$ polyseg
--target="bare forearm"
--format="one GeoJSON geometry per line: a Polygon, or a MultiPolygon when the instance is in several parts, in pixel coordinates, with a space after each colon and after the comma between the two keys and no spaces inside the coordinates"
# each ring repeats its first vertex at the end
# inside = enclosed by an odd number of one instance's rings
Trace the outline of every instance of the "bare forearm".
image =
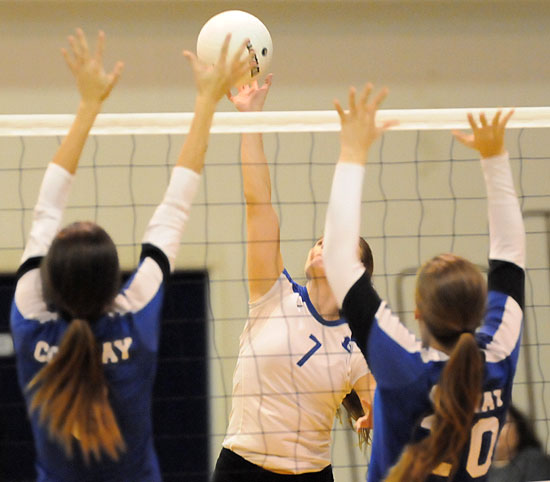
{"type": "Polygon", "coordinates": [[[91,128],[101,108],[101,102],[89,102],[81,101],[75,118],[67,135],[62,142],[54,157],[52,162],[62,167],[70,173],[75,174],[81,154],[91,128]]]}
{"type": "Polygon", "coordinates": [[[200,174],[203,168],[208,142],[211,125],[216,106],[216,102],[210,98],[198,96],[195,105],[195,113],[191,125],[190,130],[186,138],[176,165],[188,168],[200,174]]]}
{"type": "Polygon", "coordinates": [[[261,134],[243,134],[241,147],[243,182],[246,201],[247,225],[247,259],[250,297],[251,301],[257,300],[269,291],[283,270],[283,260],[280,252],[279,231],[279,222],[271,201],[271,186],[269,170],[264,152],[261,134]]]}
{"type": "Polygon", "coordinates": [[[267,162],[264,151],[262,135],[258,133],[248,133],[242,135],[241,144],[242,170],[245,200],[249,206],[267,204],[271,202],[271,185],[269,168],[267,162]]]}

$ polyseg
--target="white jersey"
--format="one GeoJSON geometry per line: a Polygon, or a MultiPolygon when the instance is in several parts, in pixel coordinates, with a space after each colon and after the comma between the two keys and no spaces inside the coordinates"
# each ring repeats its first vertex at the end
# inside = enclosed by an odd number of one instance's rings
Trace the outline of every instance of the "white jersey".
{"type": "Polygon", "coordinates": [[[232,406],[229,425],[223,446],[266,470],[299,473],[319,471],[330,464],[330,448],[331,432],[336,412],[345,396],[351,391],[357,380],[368,373],[367,365],[360,351],[351,339],[351,332],[345,319],[326,321],[318,314],[311,302],[306,287],[296,284],[285,270],[268,293],[249,305],[249,318],[241,335],[239,356],[234,374],[232,406]]]}

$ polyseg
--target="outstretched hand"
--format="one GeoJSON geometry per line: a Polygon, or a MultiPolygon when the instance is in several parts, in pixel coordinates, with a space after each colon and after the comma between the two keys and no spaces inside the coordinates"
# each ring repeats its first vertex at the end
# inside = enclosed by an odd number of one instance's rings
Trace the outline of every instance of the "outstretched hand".
{"type": "Polygon", "coordinates": [[[233,95],[228,91],[227,97],[236,107],[241,112],[262,111],[268,93],[272,82],[273,74],[269,73],[266,77],[262,86],[260,87],[257,80],[253,80],[250,84],[246,84],[240,87],[239,87],[237,95],[233,95]]]}
{"type": "Polygon", "coordinates": [[[386,121],[380,125],[376,125],[376,113],[379,107],[389,92],[387,88],[383,88],[370,103],[369,98],[374,86],[369,82],[364,88],[360,96],[358,101],[356,101],[356,91],[354,87],[350,87],[349,92],[349,111],[345,112],[337,99],[333,101],[340,118],[341,124],[341,150],[340,161],[356,163],[361,164],[365,164],[368,151],[373,142],[385,131],[391,127],[398,124],[398,121],[392,120],[386,121]]]}
{"type": "Polygon", "coordinates": [[[515,111],[512,109],[502,117],[502,111],[498,110],[493,118],[491,124],[488,123],[485,114],[481,113],[479,117],[480,125],[477,124],[472,114],[468,112],[468,120],[473,132],[472,134],[467,134],[457,130],[451,131],[457,140],[466,146],[479,151],[482,158],[486,158],[498,155],[505,152],[504,137],[506,124],[515,111]]]}
{"type": "Polygon", "coordinates": [[[256,67],[256,62],[254,59],[254,50],[249,50],[248,55],[243,58],[243,54],[247,47],[249,40],[245,40],[237,50],[230,61],[227,59],[231,34],[228,34],[225,40],[221,50],[220,56],[216,64],[212,65],[207,64],[197,58],[195,54],[187,50],[182,53],[189,62],[193,70],[196,85],[199,95],[203,95],[216,102],[229,92],[232,86],[252,68],[256,67]]]}
{"type": "Polygon", "coordinates": [[[76,37],[72,35],[68,37],[72,52],[72,56],[64,47],[61,51],[66,62],[76,79],[78,88],[83,101],[88,102],[96,102],[100,103],[107,98],[121,75],[124,65],[121,61],[117,62],[112,72],[106,73],[103,66],[103,55],[105,43],[105,34],[101,30],[98,34],[97,44],[95,53],[92,56],[88,47],[87,41],[82,29],[78,28],[76,31],[76,37]]]}

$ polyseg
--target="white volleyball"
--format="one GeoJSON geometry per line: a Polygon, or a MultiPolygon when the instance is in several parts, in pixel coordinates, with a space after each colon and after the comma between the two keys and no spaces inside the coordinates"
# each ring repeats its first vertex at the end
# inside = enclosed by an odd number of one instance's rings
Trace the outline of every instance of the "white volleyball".
{"type": "Polygon", "coordinates": [[[228,10],[220,13],[209,19],[202,28],[197,38],[197,57],[205,63],[215,64],[219,58],[222,46],[228,33],[231,33],[228,55],[228,59],[232,58],[236,51],[246,39],[250,40],[249,48],[254,50],[258,66],[237,82],[237,86],[249,83],[255,77],[267,74],[272,57],[273,46],[270,34],[265,25],[256,17],[246,12],[238,10],[228,10]]]}

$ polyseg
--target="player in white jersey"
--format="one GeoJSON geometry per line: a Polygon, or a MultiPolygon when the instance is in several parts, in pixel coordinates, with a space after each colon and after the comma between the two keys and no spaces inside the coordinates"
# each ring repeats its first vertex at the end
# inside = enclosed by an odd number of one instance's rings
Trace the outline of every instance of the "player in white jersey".
{"type": "Polygon", "coordinates": [[[490,124],[482,113],[479,126],[469,114],[473,135],[454,132],[458,140],[481,154],[481,165],[487,190],[490,246],[488,281],[484,278],[477,267],[465,259],[452,254],[441,254],[424,263],[417,276],[415,316],[422,336],[420,341],[403,326],[387,304],[379,298],[355,252],[354,241],[359,232],[364,167],[370,145],[391,123],[376,126],[375,114],[387,91],[383,91],[370,103],[368,99],[372,86],[368,83],[357,102],[354,89],[350,89],[349,111],[345,113],[337,101],[336,107],[341,119],[341,153],[335,172],[325,228],[325,260],[327,276],[354,335],[372,370],[377,382],[374,407],[374,436],[368,476],[369,482],[387,481],[402,482],[485,481],[498,435],[505,422],[520,345],[524,300],[525,232],[504,141],[505,126],[513,111],[503,116],[499,111],[490,124]]]}
{"type": "MultiPolygon", "coordinates": [[[[325,279],[322,256],[322,240],[317,241],[307,256],[305,269],[308,280],[306,287],[296,284],[284,267],[280,248],[278,219],[271,202],[271,186],[268,167],[260,134],[242,134],[242,168],[247,214],[247,254],[249,289],[249,316],[240,339],[239,355],[234,374],[232,408],[227,432],[214,474],[215,482],[290,480],[333,481],[330,459],[331,431],[336,413],[346,396],[355,389],[361,398],[369,400],[369,375],[365,361],[352,339],[348,325],[340,316],[336,301],[325,279]]],[[[271,74],[261,88],[255,83],[240,89],[239,94],[231,98],[240,111],[261,110],[271,83],[271,74]]],[[[363,240],[360,249],[356,239],[356,248],[363,256],[366,269],[372,272],[372,254],[363,240]]]]}
{"type": "Polygon", "coordinates": [[[227,37],[217,65],[202,65],[191,52],[184,52],[193,68],[197,92],[195,114],[163,201],[156,210],[145,232],[139,265],[128,282],[121,288],[118,258],[114,243],[102,228],[91,222],[74,223],[59,231],[64,210],[83,147],[96,117],[122,70],[121,62],[110,75],[104,72],[102,60],[104,37],[100,32],[96,54],[90,53],[82,30],[78,29],[76,37],[69,37],[73,53],[63,52],[82,95],[79,108],[70,130],[45,173],[34,214],[33,224],[18,273],[18,280],[11,312],[11,326],[16,354],[18,380],[28,407],[37,455],[36,468],[39,482],[160,482],[161,476],[153,441],[151,405],[159,339],[161,308],[165,284],[174,263],[193,197],[199,186],[211,122],[217,104],[234,82],[250,68],[251,57],[240,60],[245,44],[232,60],[226,61],[229,42],[227,37]]]}

